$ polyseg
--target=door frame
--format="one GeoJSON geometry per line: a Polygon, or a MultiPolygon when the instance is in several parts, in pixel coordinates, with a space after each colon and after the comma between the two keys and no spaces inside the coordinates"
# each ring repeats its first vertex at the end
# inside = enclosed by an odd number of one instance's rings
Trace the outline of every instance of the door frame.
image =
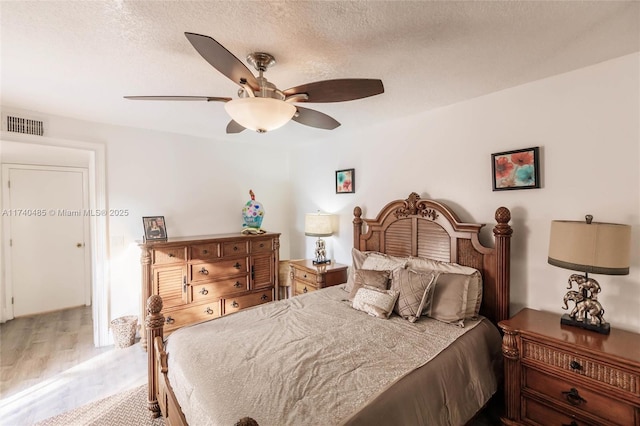
{"type": "MultiPolygon", "coordinates": [[[[2,166],[2,187],[7,189],[7,184],[10,180],[10,176],[11,170],[22,170],[71,172],[80,173],[82,178],[82,211],[89,211],[89,197],[88,168],[65,166],[56,166],[36,165],[12,163],[4,163],[2,166]]],[[[87,244],[87,241],[91,241],[91,232],[89,220],[89,216],[82,216],[83,220],[83,243],[85,247],[83,265],[83,289],[84,293],[83,302],[85,306],[90,306],[92,302],[91,279],[91,244],[87,244]]],[[[9,245],[6,249],[4,260],[5,282],[5,297],[7,301],[13,300],[14,294],[14,286],[12,270],[12,257],[13,253],[9,245]]],[[[3,234],[9,242],[12,240],[11,223],[8,216],[4,216],[3,224],[3,234]]],[[[8,191],[3,191],[3,199],[2,203],[3,209],[12,209],[10,190],[8,191]]],[[[14,303],[6,303],[7,311],[6,316],[9,318],[14,318],[14,303]]]]}
{"type": "MultiPolygon", "coordinates": [[[[108,216],[103,215],[90,217],[89,225],[90,231],[89,249],[91,260],[91,290],[94,346],[105,346],[113,343],[109,331],[110,305],[110,272],[108,266],[109,255],[108,234],[108,216]]],[[[82,152],[88,158],[88,182],[89,210],[108,210],[106,186],[106,149],[104,144],[13,133],[2,131],[0,135],[0,163],[2,163],[1,150],[2,141],[27,144],[35,146],[44,145],[55,148],[70,148],[82,152]]],[[[0,261],[3,267],[0,273],[0,323],[13,318],[8,317],[8,306],[6,278],[6,255],[9,243],[4,223],[2,219],[3,224],[0,228],[0,261]]],[[[3,207],[4,190],[0,199],[0,211],[3,207]]],[[[65,166],[53,160],[51,166],[65,166]]],[[[2,190],[7,184],[3,182],[2,190]]]]}

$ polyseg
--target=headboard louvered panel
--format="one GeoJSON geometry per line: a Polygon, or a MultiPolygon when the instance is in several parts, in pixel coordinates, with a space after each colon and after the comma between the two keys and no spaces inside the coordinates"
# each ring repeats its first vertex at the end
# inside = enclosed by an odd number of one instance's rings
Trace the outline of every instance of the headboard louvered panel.
{"type": "Polygon", "coordinates": [[[453,211],[441,203],[431,200],[421,200],[417,193],[411,193],[406,200],[398,200],[388,203],[380,212],[375,219],[362,219],[362,210],[359,206],[354,208],[354,247],[362,251],[377,251],[396,256],[416,256],[457,263],[478,269],[483,277],[484,292],[481,312],[495,323],[508,318],[510,262],[510,241],[512,230],[508,223],[511,217],[508,209],[504,207],[497,208],[495,216],[497,223],[493,230],[495,244],[494,248],[483,246],[478,238],[482,224],[462,223],[453,211]]]}

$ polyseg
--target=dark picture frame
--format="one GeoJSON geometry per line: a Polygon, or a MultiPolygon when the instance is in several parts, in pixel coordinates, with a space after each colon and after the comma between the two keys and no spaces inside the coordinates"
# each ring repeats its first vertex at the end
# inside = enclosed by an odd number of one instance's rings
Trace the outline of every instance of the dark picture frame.
{"type": "Polygon", "coordinates": [[[492,166],[492,179],[493,191],[528,189],[540,188],[539,146],[491,154],[492,166]]]}
{"type": "Polygon", "coordinates": [[[143,218],[143,225],[145,240],[152,241],[163,241],[167,240],[167,234],[166,223],[163,216],[148,216],[143,218]]]}
{"type": "Polygon", "coordinates": [[[350,169],[337,170],[335,173],[336,191],[337,194],[354,193],[355,191],[355,169],[350,169]]]}

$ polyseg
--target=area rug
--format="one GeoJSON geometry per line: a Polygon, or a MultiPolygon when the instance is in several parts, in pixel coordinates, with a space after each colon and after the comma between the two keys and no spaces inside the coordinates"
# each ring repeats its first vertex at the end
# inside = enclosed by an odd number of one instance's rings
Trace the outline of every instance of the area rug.
{"type": "Polygon", "coordinates": [[[93,402],[73,410],[48,419],[38,423],[34,426],[157,426],[164,426],[165,424],[162,418],[151,419],[147,406],[147,385],[142,386],[93,402]]]}

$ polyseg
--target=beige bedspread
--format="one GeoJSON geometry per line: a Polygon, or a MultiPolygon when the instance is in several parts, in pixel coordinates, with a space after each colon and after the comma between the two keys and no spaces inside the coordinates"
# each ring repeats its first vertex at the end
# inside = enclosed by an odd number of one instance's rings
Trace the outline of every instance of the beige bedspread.
{"type": "Polygon", "coordinates": [[[475,321],[462,328],[425,318],[414,324],[395,316],[388,320],[375,318],[351,308],[341,287],[333,287],[287,300],[271,303],[174,332],[167,342],[170,381],[187,420],[191,426],[218,425],[232,426],[240,417],[251,416],[262,426],[360,424],[462,424],[496,391],[496,380],[491,367],[490,354],[500,350],[499,332],[487,321],[475,321]],[[452,361],[447,361],[448,357],[435,357],[457,339],[452,361]],[[435,358],[441,362],[435,377],[425,363],[435,358]],[[453,401],[454,395],[462,396],[461,401],[453,401]]]}

